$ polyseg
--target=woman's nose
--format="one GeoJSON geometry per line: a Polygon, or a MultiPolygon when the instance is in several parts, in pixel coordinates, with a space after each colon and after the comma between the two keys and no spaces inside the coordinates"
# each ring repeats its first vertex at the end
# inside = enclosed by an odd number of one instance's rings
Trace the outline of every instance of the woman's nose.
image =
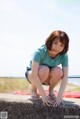
{"type": "Polygon", "coordinates": [[[56,48],[58,52],[60,50],[60,46],[58,46],[56,48]]]}

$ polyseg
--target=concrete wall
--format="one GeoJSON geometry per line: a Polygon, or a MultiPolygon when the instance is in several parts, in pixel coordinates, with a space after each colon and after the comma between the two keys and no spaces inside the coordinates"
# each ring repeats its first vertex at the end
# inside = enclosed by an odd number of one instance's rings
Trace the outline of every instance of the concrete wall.
{"type": "Polygon", "coordinates": [[[80,119],[80,105],[78,104],[80,104],[79,100],[80,102],[79,98],[78,100],[72,99],[73,100],[65,99],[64,100],[64,104],[62,104],[58,107],[54,108],[56,107],[50,106],[52,107],[44,106],[43,105],[41,100],[36,101],[32,101],[28,95],[28,97],[23,95],[22,96],[20,95],[3,94],[0,94],[0,112],[5,112],[5,110],[8,114],[8,119],[74,119],[72,118],[76,119],[80,119]]]}

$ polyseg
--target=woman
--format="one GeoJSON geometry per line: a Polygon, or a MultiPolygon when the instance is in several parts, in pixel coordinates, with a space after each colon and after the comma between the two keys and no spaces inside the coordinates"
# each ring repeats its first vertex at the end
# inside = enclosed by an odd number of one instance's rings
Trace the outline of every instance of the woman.
{"type": "MultiPolygon", "coordinates": [[[[67,83],[68,75],[68,55],[67,53],[69,45],[69,38],[67,34],[63,31],[59,30],[55,30],[57,31],[53,31],[46,40],[44,45],[37,49],[34,53],[30,62],[30,70],[29,74],[27,78],[31,83],[31,94],[32,98],[34,98],[38,99],[39,97],[39,95],[37,93],[37,88],[42,96],[42,100],[44,105],[48,105],[49,106],[53,99],[53,105],[56,106],[60,104],[62,102],[63,96],[64,91],[67,83]],[[53,91],[54,87],[58,84],[61,79],[61,83],[60,88],[58,93],[58,97],[57,95],[56,99],[53,91]],[[49,87],[49,94],[50,95],[46,96],[45,91],[42,84],[48,85],[49,87]],[[59,66],[60,65],[62,66],[59,66]]],[[[26,73],[27,75],[27,72],[26,73]]]]}

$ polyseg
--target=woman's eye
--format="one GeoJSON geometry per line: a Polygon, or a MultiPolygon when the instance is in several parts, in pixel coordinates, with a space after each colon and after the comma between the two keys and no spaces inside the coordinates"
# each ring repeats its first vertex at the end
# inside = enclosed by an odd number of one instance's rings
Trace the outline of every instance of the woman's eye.
{"type": "Polygon", "coordinates": [[[56,42],[53,44],[58,44],[56,42]]]}
{"type": "Polygon", "coordinates": [[[61,47],[64,47],[64,45],[61,45],[61,47]]]}

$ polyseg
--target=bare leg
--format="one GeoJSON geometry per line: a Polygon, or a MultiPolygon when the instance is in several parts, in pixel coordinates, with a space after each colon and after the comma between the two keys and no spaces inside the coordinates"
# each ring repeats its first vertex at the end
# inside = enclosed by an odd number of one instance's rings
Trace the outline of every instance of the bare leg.
{"type": "Polygon", "coordinates": [[[39,70],[39,74],[38,74],[41,82],[43,83],[46,82],[49,76],[50,70],[47,66],[43,65],[41,66],[40,66],[39,70]]]}
{"type": "MultiPolygon", "coordinates": [[[[39,71],[38,74],[39,78],[42,83],[46,81],[49,75],[49,68],[47,66],[43,65],[39,67],[39,71]]],[[[31,94],[37,96],[37,89],[35,85],[34,84],[32,77],[32,73],[29,74],[29,79],[31,83],[31,94]]]]}
{"type": "Polygon", "coordinates": [[[30,72],[29,77],[28,77],[31,83],[31,91],[33,92],[37,92],[36,86],[35,86],[33,81],[32,78],[32,72],[30,72]]]}
{"type": "Polygon", "coordinates": [[[55,67],[51,69],[50,76],[50,80],[49,93],[52,93],[55,86],[59,83],[62,78],[63,74],[62,69],[59,67],[55,67]]]}
{"type": "Polygon", "coordinates": [[[29,77],[28,77],[31,83],[31,96],[33,100],[35,100],[39,99],[39,95],[37,94],[37,90],[36,86],[35,86],[33,81],[32,78],[32,73],[30,71],[29,77]]]}

